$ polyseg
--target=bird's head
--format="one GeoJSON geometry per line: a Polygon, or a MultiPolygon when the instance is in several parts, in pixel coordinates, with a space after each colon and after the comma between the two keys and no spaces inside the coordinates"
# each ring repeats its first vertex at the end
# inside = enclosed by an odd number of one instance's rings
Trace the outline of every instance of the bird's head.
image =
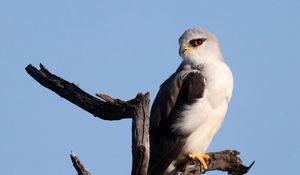
{"type": "Polygon", "coordinates": [[[219,46],[217,38],[211,33],[205,30],[206,29],[197,28],[193,28],[185,31],[179,39],[179,54],[185,62],[192,65],[193,66],[197,66],[201,64],[209,63],[210,62],[223,61],[223,59],[219,46]]]}

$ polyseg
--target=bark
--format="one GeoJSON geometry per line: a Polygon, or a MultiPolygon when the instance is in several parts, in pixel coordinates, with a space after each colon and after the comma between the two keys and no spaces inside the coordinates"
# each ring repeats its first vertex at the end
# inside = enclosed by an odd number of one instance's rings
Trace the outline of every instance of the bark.
{"type": "Polygon", "coordinates": [[[70,157],[72,161],[73,165],[76,170],[78,174],[79,175],[91,175],[81,162],[77,156],[76,157],[75,153],[72,152],[70,155],[70,157]]]}
{"type": "MultiPolygon", "coordinates": [[[[65,80],[51,73],[40,63],[40,70],[36,69],[33,65],[28,65],[26,68],[27,73],[43,86],[47,88],[74,104],[90,113],[96,117],[98,117],[104,120],[118,120],[132,118],[132,175],[146,175],[148,169],[149,157],[151,149],[149,145],[149,116],[150,106],[149,93],[144,94],[140,93],[133,99],[126,101],[115,99],[105,94],[97,93],[96,97],[89,94],[81,89],[76,85],[65,80]]],[[[208,171],[217,170],[226,171],[230,174],[239,175],[246,174],[253,164],[254,162],[248,167],[243,165],[241,159],[236,155],[240,154],[236,151],[228,150],[214,153],[208,153],[210,156],[210,160],[208,163],[208,171]]],[[[180,175],[196,175],[204,172],[197,161],[189,159],[181,167],[177,174],[180,175]]],[[[90,175],[78,158],[77,158],[75,154],[71,154],[71,159],[76,170],[80,175],[90,175]]]]}
{"type": "Polygon", "coordinates": [[[97,117],[98,117],[104,120],[117,120],[129,118],[132,118],[132,165],[132,175],[143,175],[147,174],[147,170],[148,168],[150,151],[149,146],[149,135],[148,131],[149,125],[149,104],[150,102],[149,97],[150,93],[143,94],[139,93],[134,99],[127,101],[116,99],[104,94],[99,93],[95,94],[100,98],[97,98],[89,94],[82,90],[76,85],[65,80],[51,73],[40,63],[40,70],[36,69],[33,65],[28,65],[26,68],[27,73],[31,76],[43,86],[51,90],[62,97],[97,117]]]}
{"type": "MultiPolygon", "coordinates": [[[[238,156],[240,154],[238,151],[232,150],[226,150],[224,151],[207,153],[210,157],[209,161],[206,162],[209,168],[205,171],[211,171],[215,170],[224,171],[228,172],[228,174],[237,175],[242,175],[247,173],[253,165],[256,162],[252,162],[250,166],[244,166],[241,160],[238,156]]],[[[186,164],[181,165],[181,169],[177,172],[177,175],[196,175],[205,173],[205,172],[201,167],[199,161],[198,161],[194,159],[189,159],[184,163],[186,164]]]]}

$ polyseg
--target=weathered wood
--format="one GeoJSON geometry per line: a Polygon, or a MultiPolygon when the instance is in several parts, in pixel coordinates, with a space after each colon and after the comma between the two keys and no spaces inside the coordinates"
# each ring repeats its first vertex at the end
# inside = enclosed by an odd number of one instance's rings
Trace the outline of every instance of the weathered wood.
{"type": "Polygon", "coordinates": [[[72,161],[73,165],[76,170],[78,174],[79,175],[91,175],[88,171],[84,166],[76,155],[75,153],[71,152],[70,157],[72,161]]]}
{"type": "Polygon", "coordinates": [[[146,95],[138,94],[136,98],[141,102],[135,106],[133,112],[134,113],[132,123],[132,158],[133,156],[132,165],[132,170],[131,174],[134,175],[146,175],[148,170],[149,158],[150,154],[149,135],[149,113],[150,109],[149,108],[150,106],[149,93],[146,93],[146,95]]]}
{"type": "Polygon", "coordinates": [[[109,101],[104,101],[109,98],[100,99],[93,96],[87,93],[81,89],[76,85],[65,80],[51,73],[40,63],[40,70],[36,69],[33,65],[28,65],[26,68],[27,73],[43,86],[51,90],[57,94],[62,97],[83,109],[92,114],[96,117],[98,117],[104,120],[118,120],[126,118],[132,118],[132,111],[130,111],[135,104],[136,104],[136,100],[134,99],[126,102],[118,99],[114,99],[110,97],[112,99],[109,101]]]}
{"type": "Polygon", "coordinates": [[[253,165],[256,162],[252,162],[249,167],[244,165],[243,164],[241,160],[238,156],[240,154],[238,151],[232,150],[224,150],[226,151],[206,153],[210,156],[210,160],[206,162],[208,166],[208,168],[205,172],[200,165],[199,161],[194,159],[187,159],[187,161],[182,164],[180,169],[177,173],[177,175],[197,175],[205,173],[207,171],[211,171],[215,170],[224,171],[228,172],[228,174],[237,175],[242,175],[247,173],[253,165]]]}
{"type": "Polygon", "coordinates": [[[140,93],[134,99],[127,101],[116,99],[104,94],[99,93],[95,94],[102,99],[99,99],[87,93],[74,84],[67,81],[51,73],[40,63],[40,70],[36,69],[33,65],[29,65],[25,68],[28,74],[30,75],[43,86],[53,91],[59,95],[64,98],[90,113],[104,120],[117,120],[129,118],[133,118],[132,131],[132,161],[133,159],[132,168],[132,175],[146,175],[148,167],[149,161],[149,131],[149,106],[150,108],[149,92],[144,95],[140,93]]]}
{"type": "MultiPolygon", "coordinates": [[[[40,63],[40,71],[30,64],[26,68],[27,73],[31,76],[43,86],[49,89],[76,105],[97,117],[98,117],[104,120],[116,120],[132,118],[132,175],[146,175],[149,161],[149,153],[151,149],[149,146],[149,111],[150,106],[149,93],[143,94],[138,94],[134,99],[127,101],[116,99],[104,94],[98,93],[96,94],[99,98],[93,96],[82,90],[77,86],[51,73],[40,63]]],[[[220,152],[208,153],[211,161],[207,162],[209,171],[215,170],[226,171],[230,174],[237,175],[247,174],[254,162],[248,167],[243,165],[242,162],[238,156],[239,152],[230,150],[226,150],[220,152]]],[[[177,175],[194,175],[204,173],[201,169],[199,162],[188,158],[180,167],[177,175]]],[[[78,173],[84,175],[90,175],[76,156],[71,154],[71,158],[74,166],[78,173]]]]}

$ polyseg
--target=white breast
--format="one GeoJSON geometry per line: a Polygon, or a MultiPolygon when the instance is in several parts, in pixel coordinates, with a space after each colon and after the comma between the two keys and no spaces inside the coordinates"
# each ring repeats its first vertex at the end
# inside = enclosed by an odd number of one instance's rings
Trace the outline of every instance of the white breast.
{"type": "Polygon", "coordinates": [[[228,107],[228,103],[231,97],[233,86],[233,82],[232,75],[230,70],[225,63],[221,62],[206,64],[201,72],[205,78],[206,82],[204,96],[192,105],[186,106],[184,111],[182,113],[182,117],[177,123],[173,125],[173,129],[185,134],[189,135],[181,153],[182,156],[191,153],[204,153],[207,149],[211,142],[213,138],[219,129],[222,123],[228,107]]]}

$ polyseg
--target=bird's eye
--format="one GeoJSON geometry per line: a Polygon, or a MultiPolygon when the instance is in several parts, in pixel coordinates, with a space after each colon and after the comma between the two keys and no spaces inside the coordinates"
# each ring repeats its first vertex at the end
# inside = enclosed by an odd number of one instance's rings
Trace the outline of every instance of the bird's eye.
{"type": "Polygon", "coordinates": [[[193,47],[197,47],[203,44],[203,42],[207,39],[203,38],[197,38],[199,39],[194,39],[189,42],[193,47]]]}

